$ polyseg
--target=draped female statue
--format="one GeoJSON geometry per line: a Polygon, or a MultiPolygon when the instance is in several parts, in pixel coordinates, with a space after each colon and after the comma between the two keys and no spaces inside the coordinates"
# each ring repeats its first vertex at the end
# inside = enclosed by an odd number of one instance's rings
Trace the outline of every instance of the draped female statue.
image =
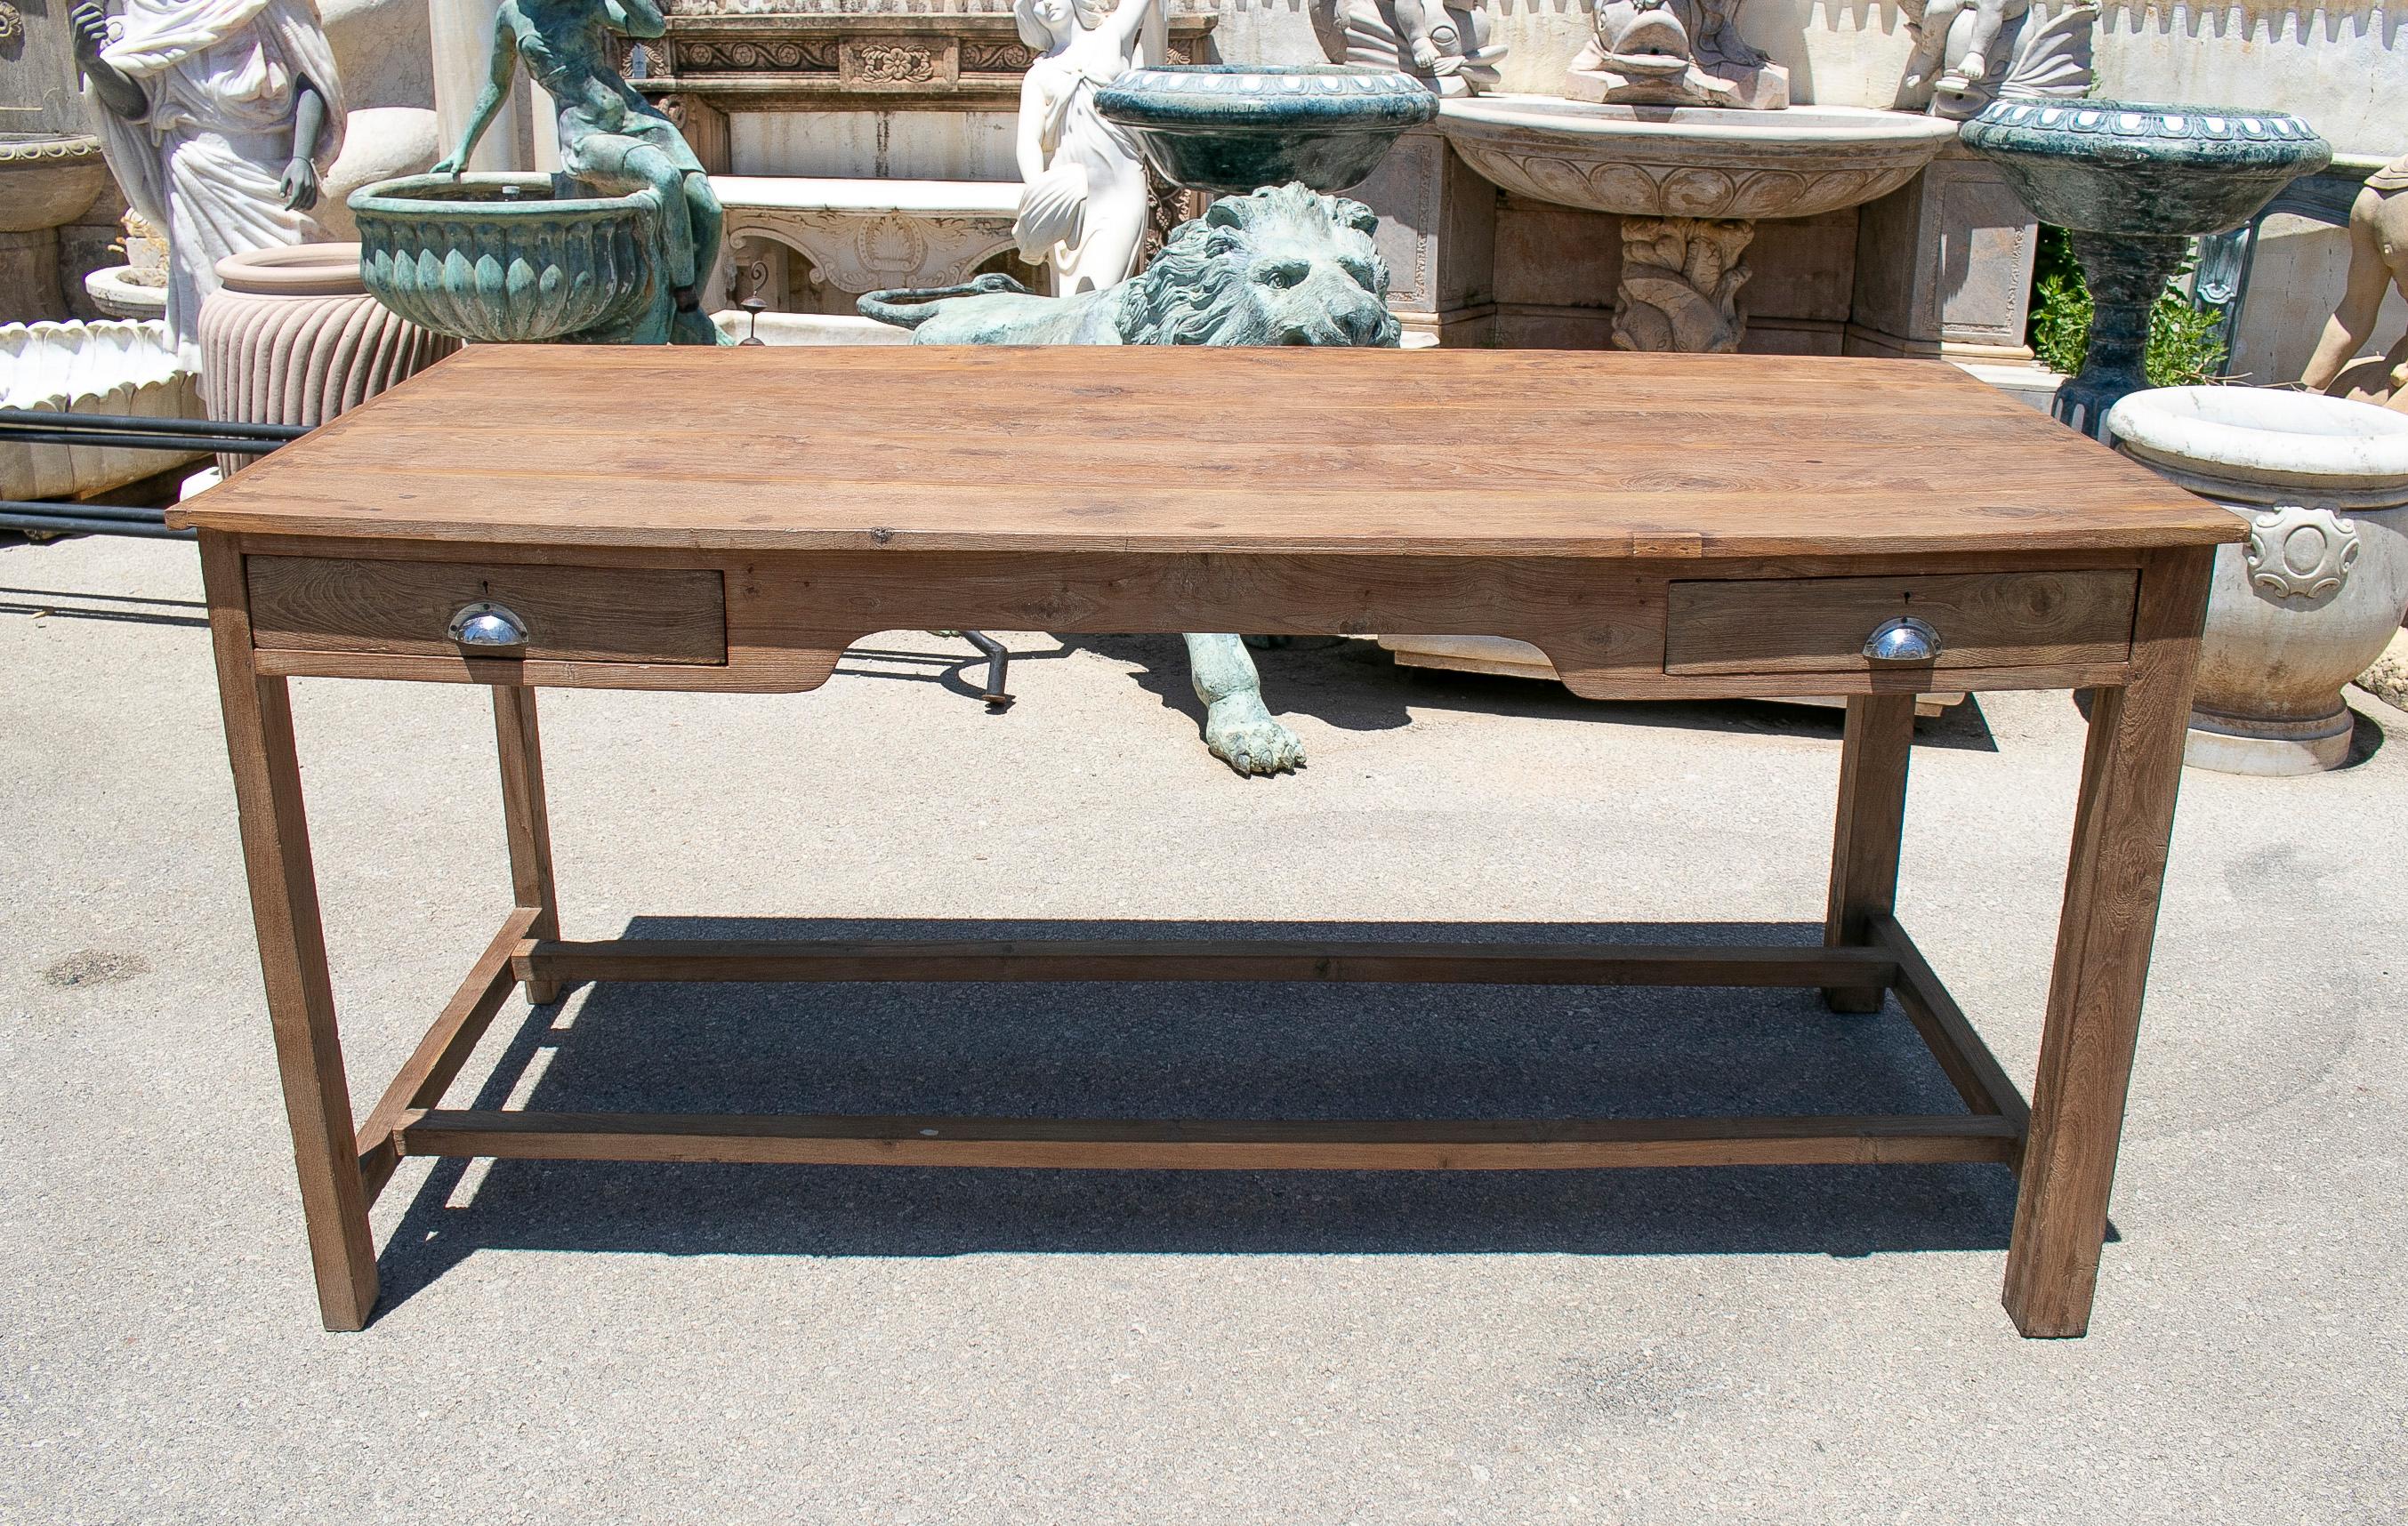
{"type": "Polygon", "coordinates": [[[334,63],[313,0],[129,0],[114,26],[95,0],[79,0],[68,14],[77,53],[100,120],[105,155],[134,209],[167,235],[169,256],[166,321],[177,346],[197,366],[199,308],[217,285],[216,262],[231,254],[322,239],[326,234],[310,212],[318,201],[320,176],[340,150],[346,111],[334,63]]]}

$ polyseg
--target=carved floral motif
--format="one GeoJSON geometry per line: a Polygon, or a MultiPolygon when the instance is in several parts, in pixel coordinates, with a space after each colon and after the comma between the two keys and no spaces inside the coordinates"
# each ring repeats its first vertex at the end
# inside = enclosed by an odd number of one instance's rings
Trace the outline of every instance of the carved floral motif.
{"type": "Polygon", "coordinates": [[[928,82],[939,78],[943,71],[939,55],[928,47],[893,39],[847,39],[843,55],[847,72],[858,82],[881,84],[912,84],[928,82]]]}
{"type": "Polygon", "coordinates": [[[762,72],[781,72],[837,69],[838,40],[832,37],[824,39],[757,42],[738,41],[681,40],[676,47],[676,58],[681,69],[762,72]]]}
{"type": "Polygon", "coordinates": [[[0,46],[15,41],[23,36],[24,26],[22,12],[17,5],[0,0],[0,46]]]}

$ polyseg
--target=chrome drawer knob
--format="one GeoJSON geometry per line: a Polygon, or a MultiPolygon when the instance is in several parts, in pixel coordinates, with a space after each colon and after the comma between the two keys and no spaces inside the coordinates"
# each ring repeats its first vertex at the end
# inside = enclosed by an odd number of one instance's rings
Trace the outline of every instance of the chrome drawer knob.
{"type": "Polygon", "coordinates": [[[1928,623],[1912,617],[1898,617],[1884,622],[1871,633],[1861,650],[1864,656],[1874,663],[1895,665],[1928,664],[1934,663],[1942,649],[1938,632],[1928,623]]]}
{"type": "Polygon", "coordinates": [[[462,647],[493,652],[505,652],[523,648],[529,636],[523,621],[513,612],[501,605],[486,602],[474,602],[462,606],[453,616],[448,628],[451,638],[462,647]]]}

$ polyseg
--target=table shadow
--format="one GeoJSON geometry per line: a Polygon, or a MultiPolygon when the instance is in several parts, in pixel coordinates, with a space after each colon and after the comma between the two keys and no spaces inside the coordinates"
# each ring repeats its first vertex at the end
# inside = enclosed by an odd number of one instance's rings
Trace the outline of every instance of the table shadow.
{"type": "MultiPolygon", "coordinates": [[[[1264,984],[954,984],[936,985],[595,985],[523,1016],[471,1103],[458,1085],[450,1105],[540,1110],[899,1113],[1096,1117],[1492,1118],[1962,1112],[1961,1104],[1896,1005],[1870,1017],[1829,1013],[1813,991],[1264,984]]],[[[441,1160],[420,1185],[381,1258],[387,1308],[480,1250],[509,1248],[798,1256],[947,1256],[990,1251],[1169,1254],[1548,1252],[1601,1255],[1999,1249],[2007,1244],[2015,1183],[2005,1168],[1976,1165],[1424,1173],[1116,1172],[491,1161],[465,1191],[469,1162],[441,1160]]],[[[1797,924],[1584,925],[830,920],[645,917],[627,923],[626,937],[1344,937],[1815,944],[1820,928],[1797,924]]]]}

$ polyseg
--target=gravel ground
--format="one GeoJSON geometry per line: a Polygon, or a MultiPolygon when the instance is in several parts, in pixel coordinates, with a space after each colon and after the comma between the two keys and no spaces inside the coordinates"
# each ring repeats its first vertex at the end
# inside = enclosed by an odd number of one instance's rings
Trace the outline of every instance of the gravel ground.
{"type": "MultiPolygon", "coordinates": [[[[2093,1334],[2081,1342],[2021,1342],[1997,1304],[2013,1183],[1987,1167],[1407,1176],[1094,1174],[408,1162],[376,1210],[386,1297],[366,1333],[319,1330],[265,1019],[191,548],[92,540],[0,547],[0,650],[10,808],[1,817],[0,1520],[34,1522],[353,1520],[394,1509],[445,1522],[2386,1522],[2408,1518],[2408,1212],[2401,1205],[2408,1053],[2401,1039],[2403,716],[2362,695],[2357,765],[2311,779],[2186,778],[2093,1334]]],[[[1765,705],[1586,706],[1548,686],[1401,671],[1368,642],[1311,642],[1264,655],[1267,692],[1311,749],[1304,776],[1242,782],[1202,752],[1174,640],[1013,636],[1017,709],[983,715],[958,645],[896,633],[812,696],[547,693],[543,709],[566,932],[925,929],[954,921],[1404,924],[1713,922],[1697,937],[1808,937],[1820,914],[1839,737],[1835,714],[1765,705]]],[[[1433,1116],[1946,1107],[1951,1093],[1899,1014],[1837,1019],[1806,993],[1088,987],[657,988],[582,989],[552,1013],[508,1007],[452,1097],[517,1105],[1433,1116]]],[[[298,681],[294,700],[354,1094],[379,1089],[495,924],[508,893],[485,696],[466,688],[298,681]]],[[[2083,727],[2066,694],[1998,695],[1924,728],[1910,808],[1901,911],[2014,1075],[2031,1073],[2083,727]]]]}

